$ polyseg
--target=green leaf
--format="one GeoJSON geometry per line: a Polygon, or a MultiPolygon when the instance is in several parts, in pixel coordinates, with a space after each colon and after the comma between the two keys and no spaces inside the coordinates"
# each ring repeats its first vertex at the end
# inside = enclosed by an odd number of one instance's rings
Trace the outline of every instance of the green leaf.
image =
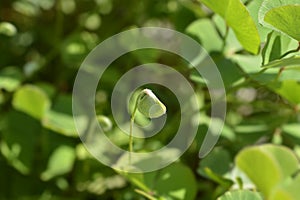
{"type": "Polygon", "coordinates": [[[201,160],[200,159],[199,166],[197,172],[201,175],[217,183],[221,186],[227,190],[228,189],[234,184],[231,180],[224,178],[225,174],[229,173],[231,166],[231,160],[229,152],[224,149],[218,147],[213,149],[213,151],[209,153],[206,157],[201,160]],[[222,162],[222,165],[218,164],[222,162]]]}
{"type": "Polygon", "coordinates": [[[66,173],[70,172],[73,167],[73,166],[75,159],[75,151],[72,147],[66,146],[61,146],[55,149],[55,150],[50,157],[46,171],[45,171],[41,174],[41,178],[44,180],[48,180],[56,176],[65,174],[66,173]]]}
{"type": "Polygon", "coordinates": [[[216,13],[223,17],[226,22],[228,26],[232,28],[237,38],[246,50],[256,55],[259,51],[260,45],[260,37],[256,26],[247,9],[240,0],[226,0],[222,1],[216,0],[199,0],[216,13]]]}
{"type": "Polygon", "coordinates": [[[299,1],[297,0],[268,0],[264,1],[261,7],[259,14],[259,22],[268,27],[286,34],[291,37],[297,40],[298,41],[300,41],[300,34],[299,30],[300,22],[300,8],[299,1]]]}
{"type": "Polygon", "coordinates": [[[283,125],[282,129],[284,133],[288,134],[295,137],[295,138],[299,138],[300,140],[300,124],[296,123],[291,123],[293,124],[287,124],[283,125]]]}
{"type": "Polygon", "coordinates": [[[285,147],[281,146],[272,145],[265,145],[250,147],[246,148],[239,153],[236,158],[236,163],[239,168],[246,173],[246,174],[264,195],[267,197],[271,194],[272,190],[280,183],[295,173],[298,168],[299,163],[297,158],[293,152],[289,149],[285,147]]]}
{"type": "Polygon", "coordinates": [[[261,70],[261,60],[262,60],[260,55],[255,56],[251,55],[234,54],[231,58],[231,60],[238,64],[243,70],[245,72],[249,74],[255,73],[253,74],[255,74],[261,70]]]}
{"type": "Polygon", "coordinates": [[[45,113],[50,107],[50,101],[44,91],[37,87],[33,85],[25,85],[17,90],[14,94],[12,103],[14,108],[17,110],[21,111],[37,119],[41,119],[45,113]]]}
{"type": "Polygon", "coordinates": [[[299,56],[295,56],[295,57],[286,58],[278,60],[275,60],[261,67],[267,68],[271,68],[286,67],[284,68],[291,67],[300,67],[300,58],[299,56]]]}
{"type": "Polygon", "coordinates": [[[239,70],[238,65],[230,60],[225,58],[221,55],[218,55],[214,60],[222,77],[225,87],[228,88],[232,87],[233,84],[239,81],[243,78],[242,75],[241,71],[239,70]]]}
{"type": "Polygon", "coordinates": [[[268,34],[267,42],[266,43],[262,51],[263,63],[264,65],[270,62],[280,58],[284,53],[290,50],[294,49],[298,46],[298,42],[292,39],[291,38],[277,32],[272,31],[272,32],[268,34]]]}
{"type": "MultiPolygon", "coordinates": [[[[226,55],[226,57],[230,57],[236,54],[235,53],[235,52],[242,51],[243,49],[242,45],[240,43],[237,39],[232,29],[227,30],[226,22],[224,20],[220,15],[214,15],[212,18],[213,23],[214,21],[214,27],[215,25],[218,31],[220,35],[221,34],[223,38],[226,38],[224,42],[223,40],[223,44],[225,41],[225,46],[221,48],[225,48],[223,50],[224,55],[226,55]]],[[[210,41],[215,41],[216,40],[212,40],[210,41]]],[[[211,43],[213,42],[209,42],[211,43]]]]}
{"type": "Polygon", "coordinates": [[[219,198],[217,199],[220,200],[263,200],[263,199],[259,193],[245,190],[240,190],[236,191],[228,192],[219,198]]]}
{"type": "MultiPolygon", "coordinates": [[[[154,180],[154,183],[147,183],[153,186],[152,190],[156,192],[162,197],[170,197],[175,200],[191,200],[195,199],[197,189],[196,185],[196,181],[194,176],[191,170],[186,166],[180,163],[175,163],[165,168],[158,172],[156,172],[157,174],[157,179],[154,180]]],[[[146,176],[150,176],[148,175],[146,174],[146,176]]]]}
{"type": "Polygon", "coordinates": [[[247,7],[251,16],[255,23],[257,28],[262,42],[265,42],[268,34],[270,31],[269,29],[259,24],[258,15],[260,8],[264,0],[254,0],[256,1],[252,1],[248,2],[248,3],[247,7]]]}
{"type": "Polygon", "coordinates": [[[73,117],[72,112],[72,99],[70,95],[59,95],[56,99],[56,100],[53,104],[52,108],[46,112],[42,120],[42,124],[44,127],[63,135],[73,137],[78,137],[77,131],[75,126],[73,117]]]}
{"type": "Polygon", "coordinates": [[[42,121],[42,123],[44,127],[61,134],[67,136],[74,137],[78,137],[78,136],[72,115],[70,115],[54,111],[50,110],[45,114],[45,115],[42,121]]]}
{"type": "Polygon", "coordinates": [[[300,6],[298,5],[287,5],[289,6],[284,6],[277,8],[275,8],[266,13],[264,20],[268,23],[275,27],[279,30],[287,34],[293,38],[299,41],[300,41],[300,34],[299,30],[300,22],[300,6]]]}
{"type": "Polygon", "coordinates": [[[300,192],[299,188],[300,182],[300,175],[299,175],[294,179],[289,179],[281,184],[271,192],[273,193],[271,194],[269,199],[272,200],[298,200],[300,196],[300,192]]]}
{"type": "Polygon", "coordinates": [[[196,36],[200,41],[205,50],[209,51],[207,52],[217,51],[221,51],[223,46],[223,42],[218,34],[214,25],[211,20],[207,19],[200,19],[193,22],[187,27],[186,32],[191,35],[196,36]]]}
{"type": "Polygon", "coordinates": [[[230,168],[231,159],[230,158],[229,152],[221,148],[212,149],[214,150],[207,155],[209,156],[207,156],[200,161],[198,170],[197,170],[200,175],[207,177],[207,174],[205,173],[205,169],[208,168],[214,172],[215,173],[221,176],[229,172],[230,168]],[[219,165],[219,163],[222,163],[222,165],[219,165]]]}
{"type": "Polygon", "coordinates": [[[269,87],[273,89],[274,91],[280,95],[285,98],[292,103],[297,104],[299,104],[300,102],[300,93],[294,91],[300,91],[300,85],[298,81],[296,80],[286,80],[282,82],[281,82],[279,86],[275,85],[271,85],[269,87]]]}
{"type": "MultiPolygon", "coordinates": [[[[130,174],[126,173],[125,175],[129,180],[132,183],[149,194],[151,193],[160,198],[157,199],[163,199],[186,200],[194,200],[196,195],[197,190],[197,186],[195,178],[192,171],[186,166],[180,163],[175,163],[159,171],[149,173],[141,174],[130,174]]],[[[119,172],[122,174],[125,172],[119,172]]]]}

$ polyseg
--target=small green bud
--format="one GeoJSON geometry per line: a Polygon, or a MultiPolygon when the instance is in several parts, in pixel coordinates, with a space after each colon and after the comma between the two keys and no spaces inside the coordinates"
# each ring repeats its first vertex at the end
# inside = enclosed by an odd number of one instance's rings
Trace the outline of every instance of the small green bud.
{"type": "Polygon", "coordinates": [[[166,107],[155,95],[150,89],[144,89],[141,93],[138,100],[138,108],[139,112],[140,112],[147,117],[152,118],[157,118],[161,116],[166,113],[166,107]]]}
{"type": "Polygon", "coordinates": [[[100,125],[104,132],[110,131],[112,128],[112,124],[111,120],[107,117],[102,115],[98,115],[97,118],[97,119],[100,124],[100,125]]]}

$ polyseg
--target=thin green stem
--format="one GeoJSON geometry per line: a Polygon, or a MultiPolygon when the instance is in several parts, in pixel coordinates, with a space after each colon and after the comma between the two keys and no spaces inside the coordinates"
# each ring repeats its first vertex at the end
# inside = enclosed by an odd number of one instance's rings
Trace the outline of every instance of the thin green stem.
{"type": "Polygon", "coordinates": [[[130,120],[130,128],[129,143],[129,164],[131,164],[131,154],[133,151],[133,128],[135,117],[136,111],[138,106],[139,100],[141,95],[139,95],[136,100],[135,104],[130,120]]]}
{"type": "Polygon", "coordinates": [[[133,130],[134,118],[132,117],[130,121],[130,131],[129,146],[129,151],[132,152],[133,150],[133,130]]]}
{"type": "Polygon", "coordinates": [[[145,192],[141,190],[137,189],[135,189],[135,192],[145,197],[150,200],[156,200],[158,199],[145,192]]]}
{"type": "Polygon", "coordinates": [[[133,131],[134,117],[131,117],[130,122],[130,128],[129,143],[129,163],[131,166],[131,154],[133,151],[133,131]]]}
{"type": "Polygon", "coordinates": [[[229,32],[229,27],[227,24],[226,27],[225,33],[223,37],[223,42],[224,40],[223,44],[222,49],[224,52],[224,50],[226,46],[226,42],[229,32]]]}

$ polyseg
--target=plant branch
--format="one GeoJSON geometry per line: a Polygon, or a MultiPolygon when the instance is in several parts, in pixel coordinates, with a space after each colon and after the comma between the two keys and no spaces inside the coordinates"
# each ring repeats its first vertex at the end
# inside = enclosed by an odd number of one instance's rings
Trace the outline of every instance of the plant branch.
{"type": "Polygon", "coordinates": [[[137,189],[134,190],[134,191],[139,194],[145,197],[150,200],[156,200],[158,199],[145,192],[141,190],[137,189]]]}
{"type": "Polygon", "coordinates": [[[140,98],[141,95],[139,94],[136,100],[133,111],[131,115],[130,122],[130,128],[129,143],[129,162],[131,165],[131,152],[133,152],[133,128],[135,117],[136,112],[140,98]]]}

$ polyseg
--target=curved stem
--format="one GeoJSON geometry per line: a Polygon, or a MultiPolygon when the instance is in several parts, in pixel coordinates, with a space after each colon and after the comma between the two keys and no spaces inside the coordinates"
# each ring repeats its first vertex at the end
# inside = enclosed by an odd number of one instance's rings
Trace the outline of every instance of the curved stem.
{"type": "Polygon", "coordinates": [[[156,200],[158,199],[145,192],[141,190],[137,189],[134,190],[134,191],[139,194],[145,197],[150,200],[156,200]]]}

